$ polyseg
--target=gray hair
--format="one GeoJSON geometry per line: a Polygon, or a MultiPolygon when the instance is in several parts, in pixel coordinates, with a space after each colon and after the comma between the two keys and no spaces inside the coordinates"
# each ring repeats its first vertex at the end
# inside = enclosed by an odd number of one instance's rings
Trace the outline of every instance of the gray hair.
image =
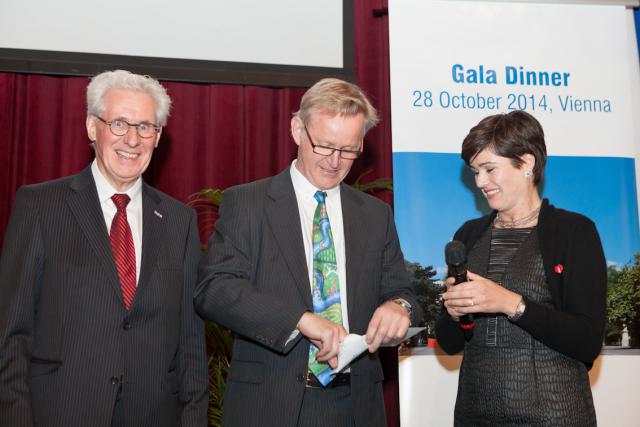
{"type": "Polygon", "coordinates": [[[143,92],[149,95],[154,101],[156,113],[156,124],[162,126],[166,125],[171,105],[171,100],[167,93],[165,88],[156,80],[149,76],[136,74],[130,72],[125,70],[116,70],[112,71],[106,71],[99,74],[92,78],[90,83],[87,88],[87,114],[100,116],[105,112],[104,97],[109,90],[116,89],[130,90],[143,92]]]}
{"type": "Polygon", "coordinates": [[[355,116],[362,113],[364,117],[364,124],[363,135],[378,123],[379,119],[375,108],[371,104],[363,90],[356,85],[336,78],[326,78],[321,80],[308,89],[301,99],[300,108],[294,115],[299,118],[306,124],[313,113],[319,111],[325,111],[339,115],[355,116]]]}

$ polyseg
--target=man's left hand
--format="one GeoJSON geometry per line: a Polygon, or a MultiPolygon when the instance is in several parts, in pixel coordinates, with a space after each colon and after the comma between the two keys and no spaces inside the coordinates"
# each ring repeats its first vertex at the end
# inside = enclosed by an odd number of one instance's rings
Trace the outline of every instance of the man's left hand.
{"type": "Polygon", "coordinates": [[[407,309],[392,301],[385,301],[374,313],[368,327],[365,339],[368,346],[369,352],[373,353],[379,348],[381,344],[385,344],[393,340],[398,340],[403,338],[406,334],[410,325],[410,318],[407,309]]]}

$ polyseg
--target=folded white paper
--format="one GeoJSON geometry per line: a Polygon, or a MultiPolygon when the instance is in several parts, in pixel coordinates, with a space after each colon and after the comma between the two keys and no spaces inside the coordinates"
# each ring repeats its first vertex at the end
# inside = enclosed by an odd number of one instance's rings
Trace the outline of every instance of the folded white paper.
{"type": "MultiPolygon", "coordinates": [[[[337,373],[343,370],[350,363],[363,352],[367,350],[367,345],[364,336],[356,334],[350,334],[341,342],[338,357],[338,366],[331,373],[337,373]]],[[[406,335],[401,339],[392,341],[382,346],[386,347],[391,347],[396,346],[425,329],[425,327],[410,327],[408,330],[406,335]]]]}

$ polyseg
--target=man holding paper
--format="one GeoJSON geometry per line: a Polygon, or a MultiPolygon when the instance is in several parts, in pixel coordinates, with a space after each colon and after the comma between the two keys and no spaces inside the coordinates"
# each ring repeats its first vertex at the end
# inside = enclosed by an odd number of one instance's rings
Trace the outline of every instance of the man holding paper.
{"type": "Polygon", "coordinates": [[[196,308],[201,315],[232,329],[236,334],[224,405],[223,426],[307,426],[311,425],[352,426],[385,426],[382,386],[383,373],[376,352],[380,345],[405,336],[411,321],[415,324],[421,317],[409,284],[390,206],[342,183],[353,163],[362,154],[365,133],[377,123],[377,114],[361,89],[354,85],[337,79],[323,79],[307,91],[291,121],[291,132],[298,149],[298,156],[291,166],[276,176],[226,190],[220,213],[220,218],[201,264],[195,299],[196,308]],[[369,352],[356,359],[346,371],[334,375],[340,344],[349,332],[365,335],[369,352]]]}

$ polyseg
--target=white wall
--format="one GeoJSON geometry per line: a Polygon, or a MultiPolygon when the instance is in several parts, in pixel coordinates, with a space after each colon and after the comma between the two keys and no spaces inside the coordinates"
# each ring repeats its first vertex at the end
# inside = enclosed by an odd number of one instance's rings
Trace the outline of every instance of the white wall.
{"type": "MultiPolygon", "coordinates": [[[[433,426],[437,427],[453,425],[453,417],[461,355],[449,356],[439,350],[434,353],[430,348],[413,349],[411,353],[400,357],[399,371],[401,427],[433,426]]],[[[640,427],[640,350],[624,350],[622,351],[611,351],[599,357],[589,373],[599,427],[640,427]]]]}

